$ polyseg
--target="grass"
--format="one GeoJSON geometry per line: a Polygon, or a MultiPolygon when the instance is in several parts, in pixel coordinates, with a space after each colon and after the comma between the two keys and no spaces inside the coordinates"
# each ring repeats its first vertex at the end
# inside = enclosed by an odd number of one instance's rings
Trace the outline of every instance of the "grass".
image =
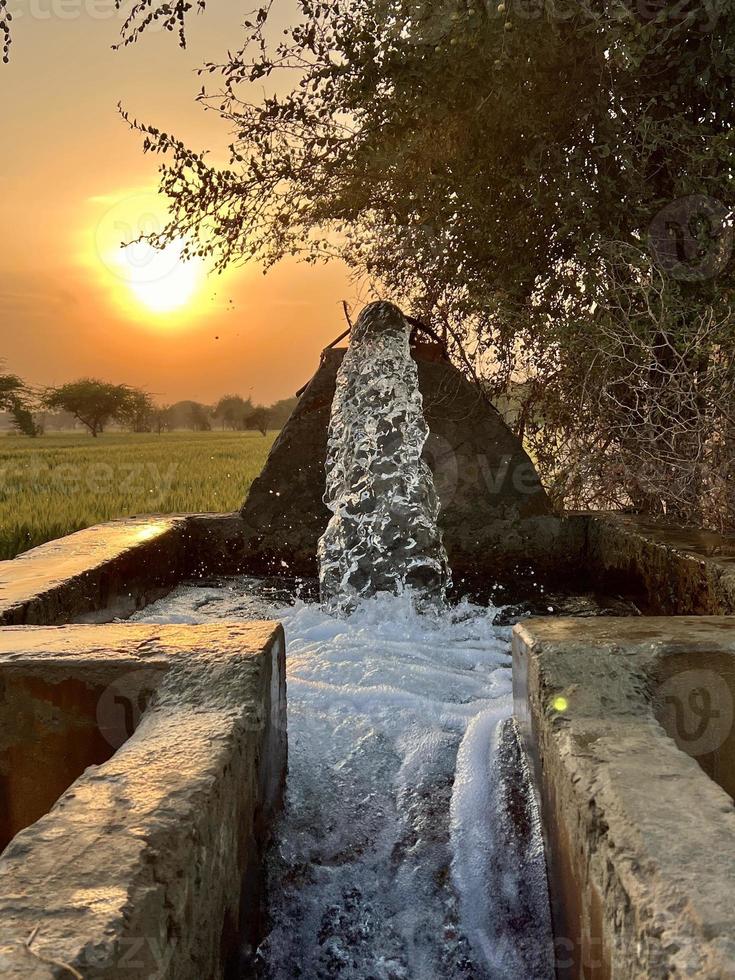
{"type": "Polygon", "coordinates": [[[10,558],[41,543],[103,521],[137,514],[235,510],[240,506],[254,478],[259,474],[276,435],[273,431],[265,437],[256,432],[172,433],[154,434],[106,433],[95,439],[85,434],[52,434],[33,439],[14,435],[0,436],[0,559],[10,558]]]}

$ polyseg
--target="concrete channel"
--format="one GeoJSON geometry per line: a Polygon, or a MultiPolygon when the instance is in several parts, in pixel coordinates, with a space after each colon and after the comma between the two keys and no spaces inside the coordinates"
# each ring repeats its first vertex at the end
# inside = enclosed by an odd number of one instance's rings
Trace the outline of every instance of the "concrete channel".
{"type": "MultiPolygon", "coordinates": [[[[116,622],[182,583],[208,574],[249,572],[247,532],[239,515],[184,515],[123,521],[82,531],[0,564],[0,800],[0,974],[10,977],[138,978],[152,974],[185,979],[233,975],[242,946],[257,939],[261,912],[260,869],[286,769],[284,643],[278,624],[254,623],[169,627],[116,622]]],[[[514,687],[516,715],[534,766],[547,844],[559,977],[735,977],[735,922],[729,897],[735,870],[735,814],[733,803],[735,608],[735,539],[665,527],[625,516],[576,514],[490,522],[478,547],[492,557],[508,542],[508,568],[520,553],[553,569],[555,554],[575,574],[578,589],[624,592],[645,615],[627,619],[526,619],[514,629],[514,687]]]]}

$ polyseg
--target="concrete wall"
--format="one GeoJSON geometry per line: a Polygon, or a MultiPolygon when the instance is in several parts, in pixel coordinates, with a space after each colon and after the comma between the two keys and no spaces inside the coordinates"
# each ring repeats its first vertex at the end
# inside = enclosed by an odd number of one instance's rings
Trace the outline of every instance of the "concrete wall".
{"type": "Polygon", "coordinates": [[[285,646],[281,626],[263,622],[185,627],[132,625],[12,629],[0,630],[0,717],[4,724],[0,762],[2,805],[11,815],[14,838],[0,858],[0,976],[10,978],[168,978],[182,980],[236,976],[262,932],[260,883],[263,852],[285,775],[285,646]],[[40,770],[17,777],[11,767],[51,744],[69,750],[67,766],[49,774],[58,753],[52,753],[40,770]],[[62,778],[75,779],[47,813],[40,815],[62,778]],[[29,697],[34,711],[34,731],[27,743],[29,697]]]}
{"type": "Polygon", "coordinates": [[[514,692],[516,715],[535,768],[545,833],[554,920],[558,977],[590,980],[677,977],[722,978],[735,976],[735,909],[731,897],[735,871],[735,809],[732,798],[707,773],[707,760],[724,752],[725,771],[731,771],[735,652],[735,621],[722,617],[656,617],[628,619],[530,620],[514,629],[514,692]],[[709,710],[698,733],[702,711],[688,717],[675,709],[697,703],[704,690],[709,710]],[[720,672],[722,663],[730,664],[727,676],[720,672]],[[662,712],[671,716],[663,727],[662,712]]]}
{"type": "MultiPolygon", "coordinates": [[[[663,525],[634,516],[612,513],[573,513],[562,516],[543,515],[520,518],[494,518],[468,532],[463,546],[472,560],[455,569],[455,580],[469,587],[500,583],[511,601],[538,587],[618,593],[634,600],[644,612],[676,614],[735,614],[735,537],[663,525]]],[[[251,527],[238,513],[179,515],[122,520],[84,530],[32,550],[11,561],[0,562],[0,625],[69,623],[74,621],[107,622],[125,616],[169,591],[178,581],[262,570],[262,553],[250,553],[251,527]]],[[[279,565],[275,574],[288,574],[292,569],[279,565]]]]}

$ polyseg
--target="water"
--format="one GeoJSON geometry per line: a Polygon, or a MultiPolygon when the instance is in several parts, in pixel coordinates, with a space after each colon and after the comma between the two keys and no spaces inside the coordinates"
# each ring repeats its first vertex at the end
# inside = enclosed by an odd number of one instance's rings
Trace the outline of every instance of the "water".
{"type": "Polygon", "coordinates": [[[182,587],[135,617],[146,622],[189,623],[250,618],[280,618],[287,638],[289,772],[284,810],[277,824],[268,863],[269,933],[257,954],[259,975],[270,980],[327,980],[436,980],[443,977],[482,980],[541,980],[552,975],[548,963],[551,941],[541,838],[526,770],[511,721],[511,676],[508,629],[491,625],[496,610],[463,602],[441,613],[419,613],[410,595],[381,594],[358,602],[348,620],[262,580],[238,579],[212,587],[182,587]]]}
{"type": "Polygon", "coordinates": [[[428,435],[416,366],[409,349],[410,328],[399,309],[381,301],[365,307],[350,336],[350,345],[339,370],[329,429],[325,502],[333,515],[319,545],[320,580],[323,603],[332,610],[350,611],[358,599],[381,592],[399,593],[408,586],[421,600],[443,599],[449,576],[448,562],[437,523],[439,504],[431,472],[421,456],[428,435]]]}
{"type": "Polygon", "coordinates": [[[283,594],[281,585],[244,579],[219,588],[183,587],[137,617],[149,622],[187,623],[250,618],[281,619],[287,640],[289,771],[285,805],[268,862],[269,932],[256,954],[256,969],[265,980],[434,980],[441,977],[471,980],[544,980],[552,975],[549,911],[541,836],[528,774],[512,722],[511,670],[508,629],[492,625],[497,609],[464,603],[451,607],[445,603],[449,569],[438,526],[439,501],[422,452],[428,434],[406,320],[395,306],[376,302],[361,313],[339,373],[329,432],[325,500],[333,515],[319,543],[321,605],[283,594]]]}

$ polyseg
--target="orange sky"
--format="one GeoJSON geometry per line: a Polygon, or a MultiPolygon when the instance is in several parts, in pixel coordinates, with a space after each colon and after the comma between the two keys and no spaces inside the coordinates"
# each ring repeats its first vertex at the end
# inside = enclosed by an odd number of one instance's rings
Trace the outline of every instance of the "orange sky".
{"type": "MultiPolygon", "coordinates": [[[[141,154],[139,135],[129,131],[116,112],[118,100],[135,115],[185,139],[194,148],[222,149],[228,140],[220,120],[193,104],[201,82],[192,70],[205,59],[217,60],[238,35],[238,24],[253,7],[252,0],[212,0],[205,15],[191,18],[189,50],[180,51],[173,36],[158,31],[125,51],[111,52],[121,20],[110,0],[10,0],[16,12],[11,63],[0,67],[0,198],[2,214],[0,241],[0,354],[5,368],[36,384],[53,384],[84,375],[143,386],[164,403],[187,397],[209,402],[225,392],[241,392],[266,403],[291,394],[314,370],[320,349],[344,328],[340,300],[356,298],[342,266],[312,267],[286,261],[265,277],[257,267],[235,268],[219,279],[183,269],[182,283],[166,278],[178,269],[175,256],[154,267],[148,255],[120,256],[118,230],[134,228],[162,206],[155,194],[157,158],[141,154]],[[192,298],[176,312],[152,311],[181,296],[192,298]],[[138,268],[151,283],[137,283],[138,268]]],[[[291,0],[276,0],[280,18],[289,18],[291,0]]]]}

